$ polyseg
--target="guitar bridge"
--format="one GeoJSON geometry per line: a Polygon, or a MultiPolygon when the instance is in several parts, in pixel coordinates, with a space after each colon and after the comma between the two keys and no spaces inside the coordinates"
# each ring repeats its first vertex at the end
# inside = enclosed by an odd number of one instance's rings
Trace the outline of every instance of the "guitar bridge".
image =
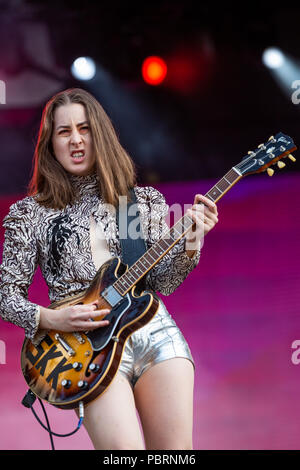
{"type": "Polygon", "coordinates": [[[56,335],[55,333],[55,338],[61,345],[66,351],[70,357],[75,355],[75,352],[65,340],[57,333],[56,335]]]}

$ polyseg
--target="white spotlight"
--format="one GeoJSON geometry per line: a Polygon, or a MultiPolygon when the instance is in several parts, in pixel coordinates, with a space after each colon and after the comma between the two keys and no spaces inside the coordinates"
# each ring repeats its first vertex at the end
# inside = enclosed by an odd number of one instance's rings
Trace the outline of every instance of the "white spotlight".
{"type": "Polygon", "coordinates": [[[283,64],[285,59],[283,54],[280,49],[276,48],[267,48],[263,53],[262,60],[265,66],[272,69],[280,68],[283,64]]]}
{"type": "Polygon", "coordinates": [[[86,57],[78,57],[73,63],[71,67],[71,71],[74,77],[80,80],[88,80],[92,79],[95,75],[96,71],[96,67],[95,63],[92,58],[86,57]]]}

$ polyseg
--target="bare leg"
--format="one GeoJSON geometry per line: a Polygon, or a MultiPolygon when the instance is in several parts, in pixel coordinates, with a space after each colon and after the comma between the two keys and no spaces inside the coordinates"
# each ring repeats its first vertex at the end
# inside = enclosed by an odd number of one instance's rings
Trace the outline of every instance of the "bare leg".
{"type": "Polygon", "coordinates": [[[182,358],[174,358],[162,362],[155,365],[149,369],[139,378],[134,389],[136,404],[141,420],[147,449],[181,450],[192,449],[193,403],[194,369],[192,364],[189,360],[182,358]]]}
{"type": "Polygon", "coordinates": [[[119,371],[107,390],[99,397],[85,407],[85,415],[83,423],[91,439],[96,450],[133,449],[144,449],[144,445],[139,423],[136,412],[133,393],[131,386],[125,377],[119,371]]]}

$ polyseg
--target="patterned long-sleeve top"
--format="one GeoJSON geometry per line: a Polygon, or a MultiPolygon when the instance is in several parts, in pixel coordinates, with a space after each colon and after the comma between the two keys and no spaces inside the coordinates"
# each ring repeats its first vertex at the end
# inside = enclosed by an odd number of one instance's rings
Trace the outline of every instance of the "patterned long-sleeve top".
{"type": "MultiPolygon", "coordinates": [[[[104,203],[99,192],[99,181],[96,175],[81,177],[71,175],[70,178],[77,195],[75,202],[66,206],[63,210],[47,208],[38,203],[35,196],[28,196],[11,205],[8,215],[4,218],[5,238],[3,248],[3,258],[0,270],[0,314],[3,319],[24,328],[26,337],[33,340],[39,328],[39,306],[28,299],[28,290],[38,265],[47,284],[50,302],[58,301],[66,297],[87,290],[97,271],[91,251],[90,224],[91,216],[101,227],[111,257],[121,256],[121,251],[115,213],[110,206],[104,203]]],[[[201,253],[197,250],[192,259],[185,253],[185,241],[183,237],[154,267],[147,276],[146,283],[147,288],[168,295],[178,287],[197,264],[201,253]]],[[[159,239],[166,228],[165,217],[169,209],[162,194],[152,187],[136,187],[135,191],[143,234],[148,248],[159,239]]]]}

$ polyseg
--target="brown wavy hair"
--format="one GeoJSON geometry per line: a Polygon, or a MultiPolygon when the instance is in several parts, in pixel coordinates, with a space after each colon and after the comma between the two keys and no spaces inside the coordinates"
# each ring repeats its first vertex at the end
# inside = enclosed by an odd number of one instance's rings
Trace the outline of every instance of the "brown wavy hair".
{"type": "Polygon", "coordinates": [[[75,195],[67,172],[55,157],[52,145],[52,139],[54,119],[54,113],[57,107],[74,103],[82,104],[85,108],[87,117],[90,127],[96,159],[96,172],[99,177],[99,191],[105,202],[117,206],[119,196],[129,196],[129,190],[135,186],[136,178],[134,165],[130,157],[121,145],[111,122],[108,116],[98,101],[88,92],[79,88],[71,88],[55,94],[47,103],[43,111],[33,162],[33,173],[28,188],[28,195],[35,195],[38,202],[47,207],[61,209],[75,200],[75,195]]]}

